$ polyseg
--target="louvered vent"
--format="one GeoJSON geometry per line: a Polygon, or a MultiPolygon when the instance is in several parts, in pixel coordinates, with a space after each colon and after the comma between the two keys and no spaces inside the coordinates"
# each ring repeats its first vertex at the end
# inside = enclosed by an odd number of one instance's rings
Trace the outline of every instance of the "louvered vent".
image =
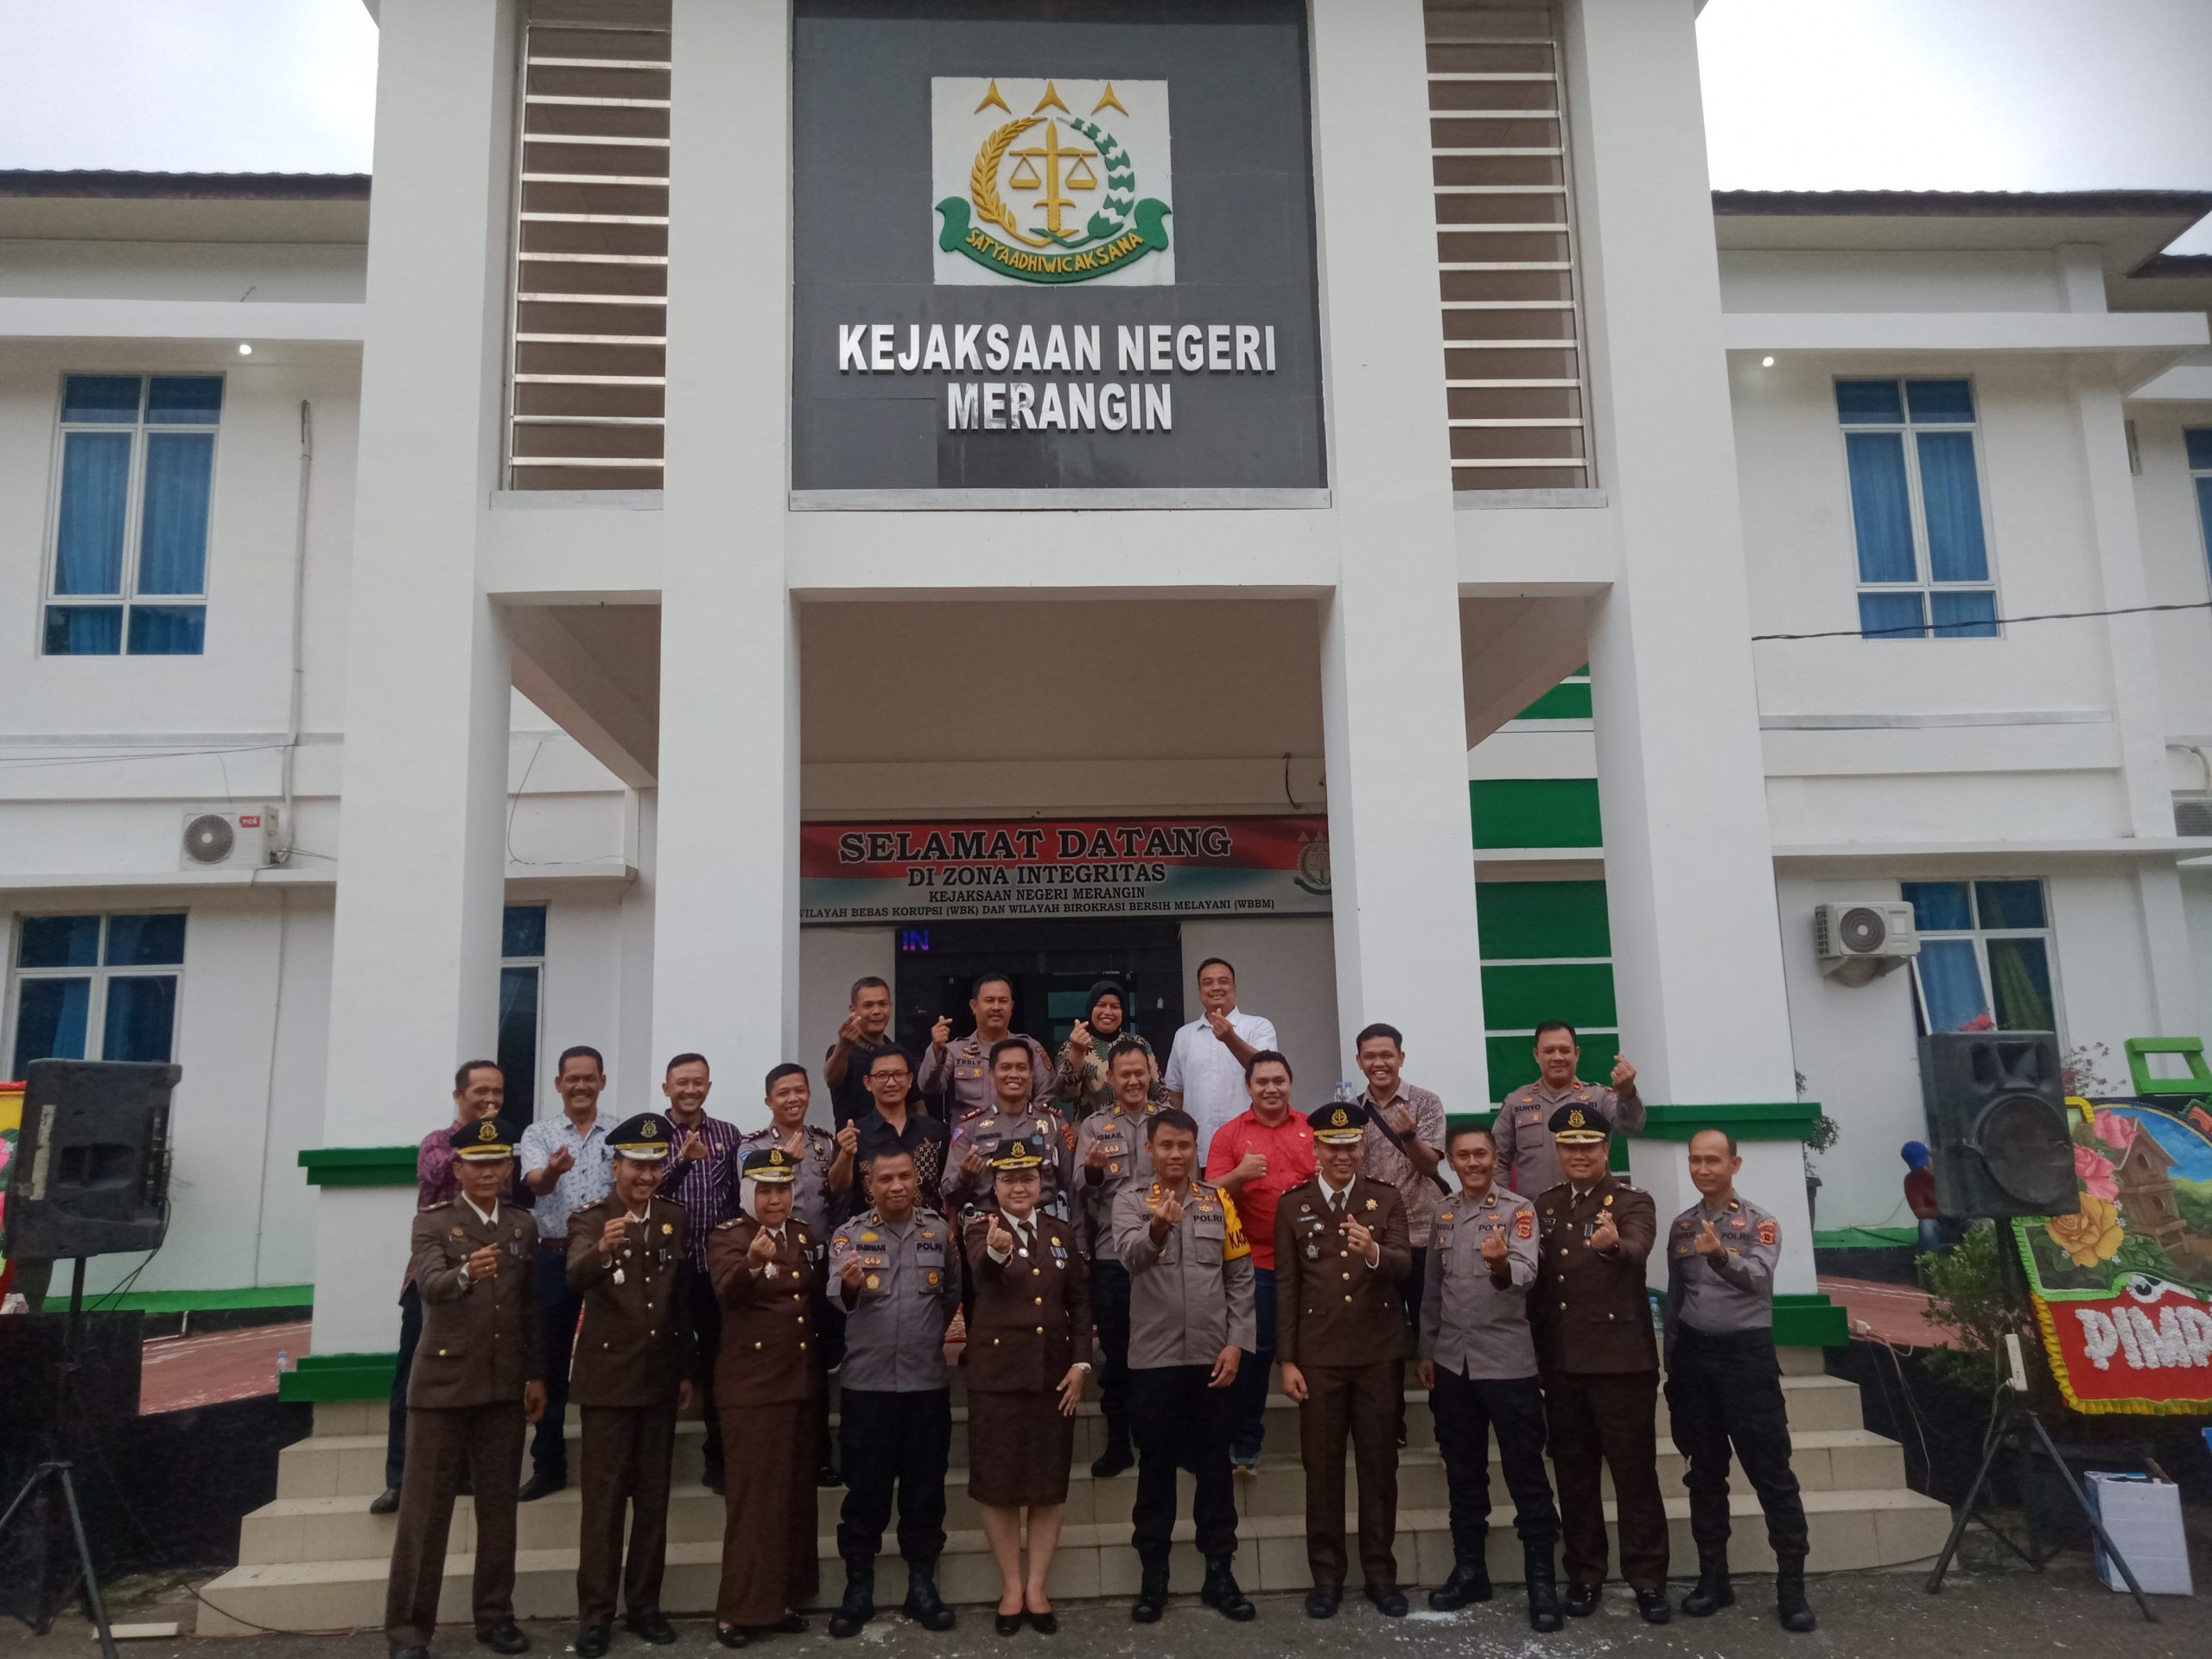
{"type": "Polygon", "coordinates": [[[1433,175],[1454,491],[1582,488],[1592,484],[1586,425],[1587,402],[1563,99],[1554,17],[1548,8],[1457,0],[1429,0],[1426,9],[1433,175]]]}
{"type": "Polygon", "coordinates": [[[525,31],[515,245],[508,457],[509,486],[519,490],[658,489],[664,455],[670,132],[670,0],[532,0],[525,31]]]}
{"type": "Polygon", "coordinates": [[[2198,794],[2175,794],[2172,798],[2177,835],[2184,837],[2212,836],[2212,795],[2198,794]]]}

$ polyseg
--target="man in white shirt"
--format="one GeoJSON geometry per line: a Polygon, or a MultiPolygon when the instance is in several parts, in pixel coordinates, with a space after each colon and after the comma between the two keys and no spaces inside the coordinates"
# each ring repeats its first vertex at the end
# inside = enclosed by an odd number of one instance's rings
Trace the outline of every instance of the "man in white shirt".
{"type": "Polygon", "coordinates": [[[1236,974],[1231,963],[1213,957],[1200,963],[1197,977],[1203,1016],[1179,1029],[1162,1079],[1170,1103],[1189,1114],[1198,1125],[1198,1149],[1201,1166],[1216,1129],[1246,1109],[1249,1103],[1244,1069],[1255,1053],[1279,1047],[1275,1029],[1268,1019],[1243,1012],[1236,1007],[1236,974]]]}

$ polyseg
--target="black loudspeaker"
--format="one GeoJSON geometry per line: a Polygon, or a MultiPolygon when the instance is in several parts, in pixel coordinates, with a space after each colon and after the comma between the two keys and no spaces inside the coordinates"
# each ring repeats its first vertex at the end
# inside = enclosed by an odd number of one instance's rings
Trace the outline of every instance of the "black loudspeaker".
{"type": "Polygon", "coordinates": [[[168,1224],[170,1096],[181,1069],[173,1065],[46,1060],[28,1066],[22,1122],[5,1210],[7,1256],[31,1260],[57,1260],[154,1249],[162,1243],[168,1224]]]}
{"type": "Polygon", "coordinates": [[[2052,1033],[1975,1031],[1930,1034],[1921,1041],[1921,1077],[1939,1210],[1946,1218],[2037,1217],[2071,1212],[2077,1208],[2079,1190],[2066,1111],[2057,1039],[2052,1033]]]}

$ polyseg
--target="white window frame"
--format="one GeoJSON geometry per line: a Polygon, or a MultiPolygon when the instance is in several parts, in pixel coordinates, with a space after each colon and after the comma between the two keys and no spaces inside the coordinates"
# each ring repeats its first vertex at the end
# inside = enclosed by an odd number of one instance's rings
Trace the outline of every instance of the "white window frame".
{"type": "MultiPolygon", "coordinates": [[[[1915,929],[1921,940],[1971,942],[1986,1009],[1994,1022],[1997,1013],[1988,957],[1988,944],[1993,939],[2031,938],[2043,941],[2050,982],[2053,1022],[2063,1051],[2066,1046],[2064,1001],[2050,884],[2046,878],[2024,876],[1915,876],[1905,879],[1911,883],[1963,884],[1968,888],[1967,903],[1972,925],[1965,929],[1915,929]],[[1980,907],[1974,889],[1984,881],[2020,881],[2033,880],[2041,888],[2045,924],[2041,927],[1984,927],[1980,923],[1980,907]]],[[[1910,979],[1922,1033],[1934,1031],[1916,962],[1910,979]]]]}
{"type": "Polygon", "coordinates": [[[1842,382],[1891,381],[1898,386],[1904,418],[1902,424],[1844,421],[1837,409],[1837,449],[1842,466],[1845,505],[1851,526],[1854,608],[1861,594],[1898,595],[1915,592],[1920,596],[1924,626],[1922,634],[1879,634],[1864,644],[1993,643],[2005,637],[2001,619],[1990,635],[1965,635],[1937,632],[1929,596],[1937,592],[1990,592],[1994,617],[2003,618],[2004,607],[1989,486],[1987,449],[1980,435],[1980,392],[1975,378],[1967,373],[1847,373],[1831,377],[1831,409],[1834,408],[1833,385],[1842,382]],[[1936,582],[1932,577],[1928,529],[1916,435],[1923,432],[1964,432],[1973,440],[1977,499],[1987,574],[1982,581],[1936,582]],[[1848,436],[1854,433],[1899,434],[1904,454],[1916,576],[1914,582],[1868,582],[1860,578],[1856,511],[1851,485],[1848,436]],[[1916,421],[1911,415],[1908,385],[1914,380],[1965,380],[1976,418],[1968,422],[1916,421]]]}
{"type": "Polygon", "coordinates": [[[110,925],[116,916],[181,915],[187,917],[187,957],[189,953],[189,911],[171,906],[105,912],[76,909],[19,913],[8,942],[9,982],[4,1028],[0,1028],[0,1050],[12,1065],[21,1015],[22,986],[30,981],[89,978],[92,982],[86,1014],[85,1060],[104,1058],[107,991],[111,979],[171,977],[178,982],[168,1061],[174,1062],[181,1043],[185,1014],[184,978],[187,963],[107,966],[110,925]],[[23,922],[50,916],[97,916],[100,925],[95,965],[34,968],[19,966],[23,922]]]}
{"type": "MultiPolygon", "coordinates": [[[[208,607],[214,554],[215,507],[222,454],[220,414],[213,423],[149,423],[145,417],[152,378],[214,378],[223,383],[224,407],[230,402],[226,374],[220,371],[180,368],[149,370],[79,368],[65,371],[55,382],[55,418],[45,534],[46,567],[40,602],[35,618],[38,656],[50,655],[46,650],[46,611],[52,607],[115,609],[121,616],[117,657],[162,655],[167,653],[133,653],[130,648],[130,613],[137,605],[208,607]],[[207,555],[198,594],[137,594],[149,433],[208,433],[212,437],[207,555]],[[118,594],[60,595],[56,590],[59,574],[59,524],[64,483],[63,455],[72,434],[127,434],[131,439],[118,594]],[[120,378],[135,375],[140,383],[138,413],[134,423],[65,421],[67,379],[82,377],[120,378]]],[[[71,658],[96,653],[50,653],[71,658]]]]}
{"type": "MultiPolygon", "coordinates": [[[[536,971],[536,1007],[534,1013],[531,1068],[532,1100],[535,1117],[542,1120],[546,1115],[543,1108],[549,1096],[556,1111],[560,1109],[558,1091],[550,1088],[543,1076],[549,957],[544,945],[537,955],[512,956],[505,954],[504,948],[499,964],[502,976],[508,968],[531,968],[536,971]]],[[[544,912],[543,936],[550,944],[550,905],[549,901],[529,899],[503,903],[502,934],[505,908],[534,908],[544,912]]],[[[493,1058],[498,1058],[496,1033],[493,1058]]]]}

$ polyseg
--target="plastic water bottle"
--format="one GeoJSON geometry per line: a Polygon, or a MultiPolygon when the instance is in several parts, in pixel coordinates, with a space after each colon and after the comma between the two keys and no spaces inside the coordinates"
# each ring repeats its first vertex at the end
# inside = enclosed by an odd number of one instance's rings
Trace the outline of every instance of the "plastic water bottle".
{"type": "Polygon", "coordinates": [[[1342,1104],[1351,1104],[1357,1096],[1360,1091],[1360,1086],[1349,1080],[1339,1080],[1335,1084],[1332,1103],[1342,1104]]]}
{"type": "Polygon", "coordinates": [[[276,1357],[276,1370],[279,1377],[295,1370],[295,1364],[287,1351],[280,1350],[276,1357]]]}

